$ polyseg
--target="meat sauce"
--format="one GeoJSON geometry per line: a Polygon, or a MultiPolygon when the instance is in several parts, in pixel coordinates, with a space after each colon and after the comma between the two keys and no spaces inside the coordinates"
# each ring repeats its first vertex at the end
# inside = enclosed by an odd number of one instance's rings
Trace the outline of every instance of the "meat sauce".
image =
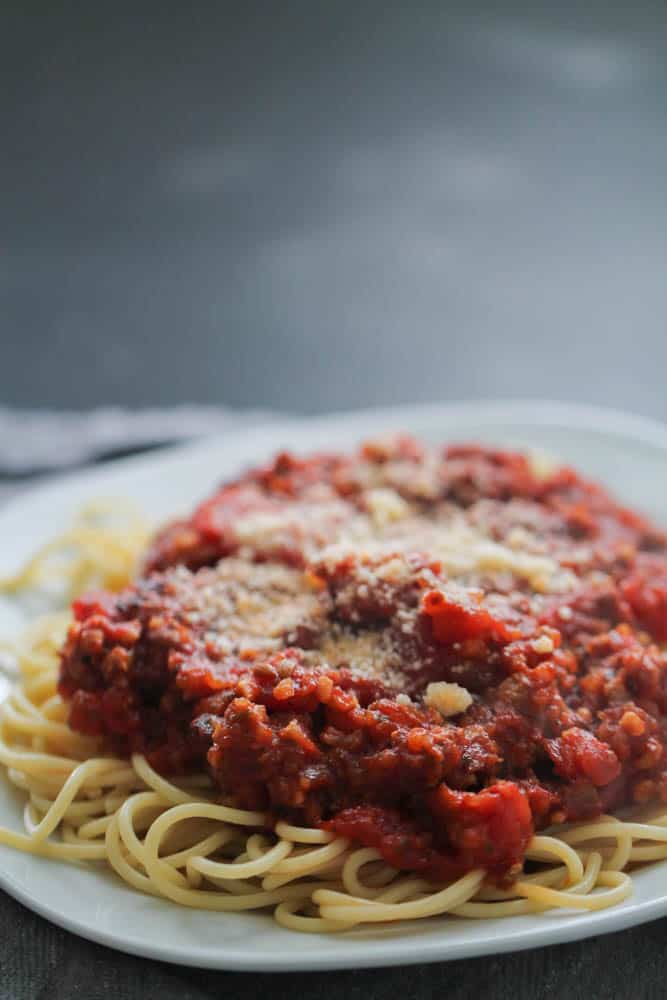
{"type": "Polygon", "coordinates": [[[644,518],[618,505],[604,490],[566,467],[540,471],[522,454],[471,446],[431,449],[403,437],[365,444],[357,454],[297,458],[286,454],[222,487],[187,519],[170,524],[155,537],[141,577],[121,595],[92,594],[79,600],[62,654],[59,690],[70,703],[70,726],[101,738],[114,753],[142,752],[164,774],[208,768],[222,793],[245,807],[327,829],[379,850],[390,864],[440,881],[482,866],[500,883],[517,873],[532,833],[553,823],[591,818],[626,805],[667,799],[667,537],[644,518]]]}

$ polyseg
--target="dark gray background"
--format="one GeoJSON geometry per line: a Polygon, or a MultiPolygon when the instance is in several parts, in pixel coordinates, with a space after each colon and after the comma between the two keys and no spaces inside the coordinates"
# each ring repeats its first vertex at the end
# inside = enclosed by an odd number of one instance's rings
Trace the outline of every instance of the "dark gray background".
{"type": "MultiPolygon", "coordinates": [[[[98,403],[149,404],[195,401],[309,411],[410,400],[533,395],[601,402],[667,418],[667,280],[667,9],[661,4],[505,5],[502,15],[491,4],[160,3],[155,5],[10,3],[0,10],[0,404],[85,408],[98,403]]],[[[123,957],[58,931],[5,896],[0,901],[0,994],[4,997],[204,998],[216,996],[363,997],[490,996],[508,998],[664,996],[666,922],[591,942],[498,958],[414,969],[262,978],[194,972],[123,957]]]]}
{"type": "Polygon", "coordinates": [[[667,366],[667,199],[667,9],[660,3],[449,4],[445,3],[269,3],[41,4],[4,0],[0,29],[2,125],[0,136],[0,403],[84,408],[103,401],[137,405],[192,400],[312,411],[383,402],[493,396],[535,395],[609,403],[667,417],[663,372],[667,366]]]}

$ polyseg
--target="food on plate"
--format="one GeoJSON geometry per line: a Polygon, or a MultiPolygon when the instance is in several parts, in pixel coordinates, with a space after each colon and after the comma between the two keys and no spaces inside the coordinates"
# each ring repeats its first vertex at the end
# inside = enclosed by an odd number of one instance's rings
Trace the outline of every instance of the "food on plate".
{"type": "Polygon", "coordinates": [[[465,917],[501,916],[560,907],[595,909],[618,902],[631,892],[631,865],[667,855],[667,534],[575,471],[522,453],[475,445],[427,446],[405,435],[367,442],[354,454],[281,455],[223,485],[188,515],[161,527],[146,549],[135,532],[139,569],[120,591],[90,589],[73,600],[71,619],[38,623],[20,655],[25,678],[4,708],[0,757],[13,781],[29,793],[25,834],[1,832],[0,841],[53,856],[105,859],[134,887],[186,905],[231,910],[271,907],[281,924],[317,932],[446,912],[465,917]]]}

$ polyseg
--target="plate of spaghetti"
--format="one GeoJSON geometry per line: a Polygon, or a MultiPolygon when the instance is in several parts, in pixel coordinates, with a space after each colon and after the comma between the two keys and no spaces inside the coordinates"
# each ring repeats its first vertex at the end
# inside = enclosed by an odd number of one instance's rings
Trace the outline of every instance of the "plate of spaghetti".
{"type": "Polygon", "coordinates": [[[288,422],[114,464],[36,489],[0,510],[4,702],[0,722],[0,883],[27,906],[81,935],[129,952],[202,967],[262,970],[333,968],[434,961],[525,948],[617,930],[667,913],[667,504],[667,429],[650,421],[586,407],[526,402],[412,407],[288,422]]]}

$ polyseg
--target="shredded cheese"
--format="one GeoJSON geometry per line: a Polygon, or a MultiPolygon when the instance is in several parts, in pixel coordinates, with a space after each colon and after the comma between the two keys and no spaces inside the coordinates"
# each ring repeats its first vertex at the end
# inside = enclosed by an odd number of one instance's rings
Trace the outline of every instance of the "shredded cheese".
{"type": "Polygon", "coordinates": [[[410,507],[402,497],[394,490],[386,488],[376,488],[366,492],[365,501],[375,526],[381,529],[387,525],[407,517],[410,513],[410,507]]]}
{"type": "Polygon", "coordinates": [[[533,640],[532,647],[535,651],[541,654],[551,654],[554,650],[554,644],[551,638],[546,635],[542,635],[533,640]]]}
{"type": "Polygon", "coordinates": [[[445,718],[462,713],[472,704],[472,696],[466,688],[456,683],[439,681],[431,683],[427,686],[424,701],[427,706],[436,710],[445,718]]]}
{"type": "Polygon", "coordinates": [[[384,557],[395,555],[396,559],[375,570],[375,575],[398,582],[403,562],[403,574],[407,575],[409,570],[404,557],[413,551],[427,553],[441,564],[444,575],[474,586],[481,580],[503,574],[509,574],[528,583],[533,591],[540,593],[562,593],[573,589],[577,581],[576,575],[549,555],[520,551],[509,546],[492,540],[477,527],[468,523],[464,515],[454,514],[441,522],[429,523],[418,517],[411,517],[389,526],[392,530],[362,538],[342,534],[336,541],[320,550],[319,559],[331,570],[348,556],[378,564],[384,557]]]}

